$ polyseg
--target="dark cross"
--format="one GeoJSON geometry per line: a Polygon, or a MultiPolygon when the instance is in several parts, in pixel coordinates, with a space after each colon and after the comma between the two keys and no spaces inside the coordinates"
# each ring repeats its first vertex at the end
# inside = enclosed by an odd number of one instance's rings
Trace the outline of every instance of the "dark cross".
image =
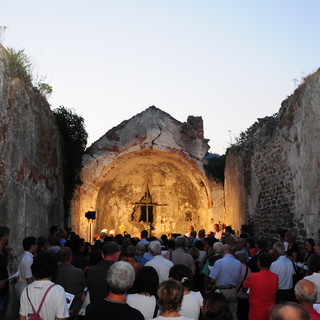
{"type": "Polygon", "coordinates": [[[141,212],[139,220],[139,222],[143,221],[147,223],[150,223],[150,237],[151,235],[152,226],[153,220],[153,208],[156,206],[165,206],[168,204],[161,204],[153,202],[152,203],[152,198],[149,189],[148,185],[147,184],[147,189],[144,196],[141,198],[139,202],[130,203],[134,205],[135,205],[134,211],[133,211],[132,215],[132,219],[133,221],[133,216],[136,210],[136,206],[141,208],[141,212]]]}

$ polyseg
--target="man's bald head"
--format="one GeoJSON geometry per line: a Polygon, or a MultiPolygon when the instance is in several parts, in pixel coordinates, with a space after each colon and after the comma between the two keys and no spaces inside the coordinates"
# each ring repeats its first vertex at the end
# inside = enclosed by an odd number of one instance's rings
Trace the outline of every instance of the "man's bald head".
{"type": "Polygon", "coordinates": [[[316,302],[318,293],[316,285],[312,282],[308,280],[304,279],[297,282],[299,283],[296,284],[294,289],[297,300],[302,304],[311,304],[311,305],[316,302]]]}
{"type": "Polygon", "coordinates": [[[310,320],[310,316],[307,310],[302,306],[296,303],[292,302],[284,302],[286,303],[281,303],[274,306],[272,309],[269,320],[310,320]]]}

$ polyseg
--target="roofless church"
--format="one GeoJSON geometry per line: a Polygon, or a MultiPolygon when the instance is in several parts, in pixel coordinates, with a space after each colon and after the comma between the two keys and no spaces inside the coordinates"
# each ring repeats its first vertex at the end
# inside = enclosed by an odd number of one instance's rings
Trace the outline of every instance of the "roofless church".
{"type": "Polygon", "coordinates": [[[203,136],[203,122],[201,117],[189,116],[186,122],[181,123],[156,107],[152,106],[129,120],[122,123],[109,131],[88,149],[84,158],[84,166],[82,172],[82,179],[83,183],[77,191],[72,208],[71,223],[72,229],[84,236],[88,233],[88,221],[85,216],[85,212],[96,211],[96,218],[93,222],[92,233],[98,233],[104,228],[118,232],[125,230],[129,233],[135,235],[139,234],[143,229],[152,230],[152,234],[160,236],[169,232],[184,232],[190,225],[194,225],[196,229],[204,228],[208,230],[212,227],[212,222],[225,222],[225,215],[223,185],[207,178],[203,168],[203,159],[209,149],[208,142],[203,136]]]}

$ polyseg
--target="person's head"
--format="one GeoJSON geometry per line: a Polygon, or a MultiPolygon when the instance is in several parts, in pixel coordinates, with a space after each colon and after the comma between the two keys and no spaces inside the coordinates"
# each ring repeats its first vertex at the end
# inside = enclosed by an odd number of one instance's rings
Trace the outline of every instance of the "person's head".
{"type": "Polygon", "coordinates": [[[244,238],[239,238],[237,241],[237,246],[239,250],[240,248],[240,250],[246,247],[246,239],[244,238]]]}
{"type": "Polygon", "coordinates": [[[9,229],[8,228],[4,226],[0,226],[0,245],[5,246],[8,244],[9,233],[9,229]]]}
{"type": "Polygon", "coordinates": [[[233,231],[231,226],[226,226],[225,229],[226,233],[228,233],[232,234],[233,231]]]}
{"type": "Polygon", "coordinates": [[[215,242],[213,245],[213,249],[214,253],[221,253],[222,247],[223,247],[223,243],[219,241],[220,242],[215,242]]]}
{"type": "Polygon", "coordinates": [[[136,255],[139,256],[143,256],[145,254],[146,250],[146,249],[145,245],[141,244],[137,244],[136,247],[136,255]]]}
{"type": "Polygon", "coordinates": [[[220,231],[220,227],[219,224],[214,224],[214,228],[216,232],[219,232],[220,231]]]}
{"type": "Polygon", "coordinates": [[[111,266],[108,271],[107,276],[107,282],[112,293],[118,295],[122,295],[126,293],[130,289],[134,282],[135,277],[135,273],[133,268],[129,263],[122,261],[118,261],[111,265],[111,266]]]}
{"type": "Polygon", "coordinates": [[[177,264],[172,267],[171,268],[169,272],[169,278],[176,280],[182,283],[182,284],[185,288],[190,289],[192,286],[193,277],[191,269],[185,265],[179,264],[177,264]]]}
{"type": "Polygon", "coordinates": [[[245,252],[241,251],[236,251],[235,254],[235,258],[241,262],[241,263],[245,263],[247,258],[247,256],[245,252]]]}
{"type": "Polygon", "coordinates": [[[146,230],[142,230],[141,233],[141,239],[149,237],[148,236],[148,231],[146,230]]]}
{"type": "Polygon", "coordinates": [[[271,310],[271,314],[270,315],[269,320],[310,320],[310,316],[308,311],[302,306],[297,303],[293,302],[283,302],[285,303],[280,303],[275,305],[271,310]]]}
{"type": "Polygon", "coordinates": [[[200,253],[198,249],[199,248],[193,247],[191,247],[188,252],[193,258],[194,260],[198,260],[199,259],[200,253]]]}
{"type": "Polygon", "coordinates": [[[224,244],[221,249],[221,253],[223,257],[225,254],[231,254],[232,252],[232,247],[228,244],[224,244]]]}
{"type": "Polygon", "coordinates": [[[285,237],[288,230],[286,229],[282,229],[282,227],[279,231],[280,241],[283,242],[285,241],[285,237]]]}
{"type": "Polygon", "coordinates": [[[267,248],[267,242],[263,239],[258,239],[257,241],[256,239],[255,245],[256,249],[260,250],[259,251],[263,250],[267,248]]]}
{"type": "Polygon", "coordinates": [[[183,236],[178,236],[175,241],[176,247],[177,248],[185,248],[187,244],[187,239],[183,236]]]}
{"type": "Polygon", "coordinates": [[[310,274],[313,274],[315,271],[316,273],[320,272],[320,255],[318,254],[315,254],[311,255],[307,262],[308,269],[308,273],[310,274]]]}
{"type": "Polygon", "coordinates": [[[196,238],[197,234],[198,233],[194,230],[190,232],[190,237],[195,238],[196,238]]]}
{"type": "Polygon", "coordinates": [[[149,251],[153,256],[160,255],[162,250],[161,247],[161,246],[160,242],[156,240],[157,241],[154,241],[150,242],[149,247],[149,251]]]}
{"type": "Polygon", "coordinates": [[[57,260],[55,256],[47,252],[42,252],[35,256],[35,257],[31,266],[31,270],[33,275],[35,279],[41,279],[50,278],[53,276],[57,269],[57,260]]]}
{"type": "Polygon", "coordinates": [[[203,315],[205,320],[217,320],[215,319],[224,320],[233,320],[233,316],[230,310],[228,302],[224,296],[220,293],[212,291],[212,292],[208,293],[204,298],[203,307],[203,315]]]}
{"type": "Polygon", "coordinates": [[[50,246],[49,241],[44,237],[42,236],[38,238],[37,241],[38,250],[46,251],[50,246]]]}
{"type": "Polygon", "coordinates": [[[69,247],[65,247],[61,249],[59,253],[59,259],[60,263],[71,263],[72,261],[72,251],[69,247]]]}
{"type": "Polygon", "coordinates": [[[51,235],[51,236],[55,236],[59,231],[59,230],[58,226],[54,225],[52,226],[51,226],[49,230],[51,235]]]}
{"type": "Polygon", "coordinates": [[[167,245],[168,249],[174,250],[176,246],[175,242],[175,238],[170,238],[168,241],[167,245]]]}
{"type": "Polygon", "coordinates": [[[318,291],[316,285],[312,282],[308,280],[304,279],[299,281],[298,281],[294,288],[295,295],[299,303],[303,304],[304,305],[308,305],[312,306],[316,301],[317,299],[318,291]]]}
{"type": "Polygon", "coordinates": [[[315,245],[314,249],[317,254],[320,254],[320,240],[319,238],[316,242],[315,240],[315,245]]]}
{"type": "Polygon", "coordinates": [[[184,290],[182,284],[179,282],[175,280],[169,280],[161,283],[157,291],[158,297],[158,302],[160,306],[161,306],[163,311],[169,311],[173,312],[178,310],[181,306],[183,298],[183,294],[184,290]]]}
{"type": "Polygon", "coordinates": [[[137,271],[132,289],[133,294],[134,293],[147,293],[151,295],[157,296],[157,289],[159,285],[159,277],[157,272],[153,267],[149,266],[145,266],[143,267],[137,271]]]}
{"type": "Polygon", "coordinates": [[[290,244],[293,244],[296,240],[296,235],[294,231],[290,230],[286,232],[285,237],[286,241],[290,244]]]}
{"type": "Polygon", "coordinates": [[[194,226],[191,225],[188,230],[190,234],[193,230],[194,232],[194,226]]]}
{"type": "Polygon", "coordinates": [[[114,241],[106,241],[102,249],[102,256],[104,260],[106,260],[117,261],[119,257],[120,253],[120,248],[119,244],[114,241]]]}
{"type": "Polygon", "coordinates": [[[200,239],[205,238],[205,229],[200,229],[198,232],[198,236],[200,239]]]}
{"type": "Polygon", "coordinates": [[[283,243],[281,242],[276,242],[275,244],[274,242],[273,249],[273,254],[277,257],[281,256],[285,254],[285,247],[283,243]]]}
{"type": "Polygon", "coordinates": [[[136,254],[136,250],[135,246],[131,245],[128,245],[125,250],[125,254],[123,254],[127,257],[131,258],[135,258],[136,254]]]}
{"type": "Polygon", "coordinates": [[[264,252],[259,255],[258,256],[258,260],[257,265],[259,269],[269,270],[270,267],[273,261],[272,255],[267,252],[264,252]]]}
{"type": "Polygon", "coordinates": [[[314,253],[315,241],[311,238],[309,238],[304,241],[304,246],[305,250],[309,253],[314,253]]]}
{"type": "Polygon", "coordinates": [[[32,253],[36,252],[37,248],[36,241],[37,239],[35,237],[31,236],[23,239],[22,246],[23,244],[24,251],[28,251],[32,253]]]}

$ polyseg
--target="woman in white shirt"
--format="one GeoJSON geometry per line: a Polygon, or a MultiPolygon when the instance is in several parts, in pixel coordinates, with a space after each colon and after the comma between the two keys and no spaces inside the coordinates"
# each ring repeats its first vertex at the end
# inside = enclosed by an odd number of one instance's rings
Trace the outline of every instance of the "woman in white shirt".
{"type": "Polygon", "coordinates": [[[143,267],[137,271],[135,280],[132,288],[127,296],[127,304],[141,312],[146,320],[154,318],[158,315],[158,310],[156,297],[157,295],[157,290],[159,283],[159,279],[157,271],[153,267],[147,266],[143,267]]]}
{"type": "Polygon", "coordinates": [[[183,295],[183,299],[181,307],[179,312],[182,316],[193,319],[198,319],[199,317],[201,308],[203,304],[203,298],[200,292],[191,291],[192,285],[192,281],[193,277],[191,269],[186,266],[181,264],[178,264],[173,266],[170,270],[169,274],[169,278],[179,281],[183,286],[184,290],[183,295]]]}

